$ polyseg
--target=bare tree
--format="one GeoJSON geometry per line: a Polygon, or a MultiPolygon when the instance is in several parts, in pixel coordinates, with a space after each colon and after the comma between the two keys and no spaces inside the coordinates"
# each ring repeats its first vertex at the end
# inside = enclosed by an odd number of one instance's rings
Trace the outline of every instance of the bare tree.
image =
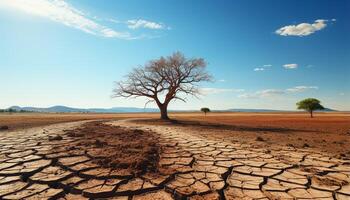
{"type": "Polygon", "coordinates": [[[206,62],[201,58],[197,58],[187,59],[181,52],[177,52],[167,57],[161,57],[155,60],[152,60],[143,66],[133,69],[127,76],[125,81],[117,82],[116,88],[113,91],[113,97],[146,97],[149,99],[145,105],[151,102],[155,102],[160,109],[161,119],[169,119],[167,111],[169,103],[173,100],[180,100],[186,102],[186,98],[179,95],[192,95],[196,96],[199,92],[197,83],[204,81],[211,81],[211,76],[206,71],[206,62]]]}

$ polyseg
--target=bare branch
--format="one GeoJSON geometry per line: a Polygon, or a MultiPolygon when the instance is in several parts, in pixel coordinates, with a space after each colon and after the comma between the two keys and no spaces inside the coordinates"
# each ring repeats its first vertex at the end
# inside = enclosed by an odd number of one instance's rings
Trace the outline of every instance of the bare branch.
{"type": "Polygon", "coordinates": [[[166,109],[171,100],[176,99],[186,102],[184,98],[179,97],[179,94],[198,96],[199,92],[197,84],[204,81],[211,81],[212,77],[206,72],[206,62],[201,58],[195,58],[187,59],[181,52],[177,52],[167,57],[163,57],[149,62],[144,66],[133,69],[127,76],[125,81],[118,82],[115,89],[113,91],[113,97],[148,97],[150,100],[145,105],[151,102],[156,102],[160,109],[166,109]],[[159,97],[160,95],[165,96],[164,102],[160,102],[159,97]]]}

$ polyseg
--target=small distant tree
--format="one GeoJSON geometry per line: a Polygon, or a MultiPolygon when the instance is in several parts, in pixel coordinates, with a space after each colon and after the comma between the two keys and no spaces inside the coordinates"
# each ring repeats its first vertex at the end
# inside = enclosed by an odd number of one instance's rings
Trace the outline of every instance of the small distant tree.
{"type": "Polygon", "coordinates": [[[10,108],[9,107],[8,112],[11,113],[17,112],[17,110],[12,108],[10,108]]]}
{"type": "Polygon", "coordinates": [[[202,113],[203,111],[205,115],[209,112],[210,112],[210,109],[205,107],[204,107],[200,109],[202,113]]]}
{"type": "Polygon", "coordinates": [[[319,103],[321,103],[318,99],[312,98],[308,98],[298,102],[296,105],[297,105],[297,109],[301,109],[306,111],[310,113],[310,117],[313,118],[313,111],[318,110],[322,110],[325,108],[319,103]]]}

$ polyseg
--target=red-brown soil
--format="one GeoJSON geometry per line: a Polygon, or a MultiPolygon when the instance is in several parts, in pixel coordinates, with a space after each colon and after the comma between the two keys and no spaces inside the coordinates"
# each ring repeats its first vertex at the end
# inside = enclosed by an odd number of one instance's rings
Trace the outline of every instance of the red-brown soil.
{"type": "Polygon", "coordinates": [[[273,145],[283,145],[301,148],[315,148],[329,153],[333,153],[340,157],[345,157],[350,158],[350,151],[348,147],[350,146],[350,114],[344,113],[317,113],[314,118],[309,118],[308,115],[301,113],[279,113],[273,114],[269,113],[265,114],[257,113],[234,113],[230,114],[226,113],[214,113],[206,116],[202,115],[193,115],[175,116],[173,121],[168,122],[160,120],[142,120],[138,122],[143,123],[187,127],[196,130],[197,134],[213,139],[223,139],[229,141],[253,144],[268,148],[273,145]]]}
{"type": "Polygon", "coordinates": [[[92,162],[104,168],[121,169],[126,171],[124,172],[135,174],[149,172],[156,172],[159,158],[159,147],[157,144],[158,139],[152,133],[140,130],[129,130],[95,121],[86,123],[82,127],[72,130],[66,131],[67,136],[77,139],[74,143],[67,143],[63,148],[71,150],[73,149],[87,152],[87,154],[97,156],[92,158],[92,162]]]}
{"type": "MultiPolygon", "coordinates": [[[[20,113],[6,114],[2,113],[4,114],[0,114],[0,126],[7,126],[9,130],[21,129],[46,125],[58,123],[78,121],[84,120],[88,120],[115,119],[120,119],[136,117],[149,117],[153,114],[144,114],[140,113],[132,114],[102,114],[84,113],[86,114],[78,113],[20,113]]],[[[153,116],[157,116],[154,113],[153,116]]]]}
{"type": "MultiPolygon", "coordinates": [[[[316,148],[330,153],[334,153],[340,156],[349,156],[350,136],[350,113],[345,113],[336,112],[334,113],[316,113],[314,118],[310,118],[307,113],[210,113],[205,116],[201,113],[169,113],[172,119],[178,120],[177,124],[164,122],[169,125],[186,126],[198,130],[197,133],[210,138],[223,138],[229,141],[238,141],[244,143],[253,143],[268,147],[275,144],[299,147],[306,147],[316,148]]],[[[155,119],[159,117],[158,113],[111,114],[54,114],[27,113],[23,114],[0,114],[0,126],[8,126],[10,130],[63,122],[67,122],[83,120],[106,119],[145,118],[152,118],[146,123],[157,124],[165,124],[161,121],[155,119]]]]}
{"type": "Polygon", "coordinates": [[[297,134],[313,138],[322,135],[327,141],[346,133],[348,116],[344,114],[317,114],[317,119],[305,119],[305,115],[295,114],[260,114],[214,113],[207,117],[193,113],[177,113],[170,116],[177,121],[141,120],[136,124],[134,119],[108,121],[106,126],[102,121],[85,121],[65,123],[13,131],[4,131],[0,133],[0,199],[108,199],[245,199],[251,197],[262,199],[297,199],[301,198],[314,199],[348,199],[350,195],[350,161],[345,155],[339,159],[322,151],[334,152],[327,148],[307,147],[294,147],[284,141],[287,136],[294,139],[297,134]],[[324,131],[329,131],[329,135],[323,135],[324,131]]]}

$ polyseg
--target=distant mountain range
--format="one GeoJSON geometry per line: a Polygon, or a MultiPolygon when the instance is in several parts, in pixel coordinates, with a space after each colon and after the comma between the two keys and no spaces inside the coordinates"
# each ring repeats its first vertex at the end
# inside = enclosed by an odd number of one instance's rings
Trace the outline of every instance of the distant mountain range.
{"type": "MultiPolygon", "coordinates": [[[[64,106],[54,106],[46,108],[30,107],[25,107],[13,106],[7,109],[12,109],[18,111],[38,112],[53,113],[134,113],[145,112],[150,113],[155,112],[159,112],[159,109],[155,108],[146,108],[128,107],[124,107],[102,108],[90,108],[86,109],[80,108],[75,108],[64,106]]],[[[260,109],[228,109],[226,110],[214,110],[212,111],[221,112],[285,112],[285,110],[260,109]]],[[[168,111],[177,112],[184,112],[199,111],[197,110],[170,110],[168,111]]],[[[332,109],[326,108],[326,109],[322,111],[328,112],[333,111],[338,111],[332,109]]]]}
{"type": "Polygon", "coordinates": [[[46,108],[29,107],[25,107],[13,106],[8,109],[13,109],[17,111],[23,110],[21,111],[38,112],[59,113],[110,113],[125,113],[146,112],[157,112],[160,110],[153,108],[148,108],[142,109],[144,108],[128,107],[123,107],[103,108],[90,108],[86,109],[80,108],[73,108],[65,106],[54,106],[46,108]]]}

